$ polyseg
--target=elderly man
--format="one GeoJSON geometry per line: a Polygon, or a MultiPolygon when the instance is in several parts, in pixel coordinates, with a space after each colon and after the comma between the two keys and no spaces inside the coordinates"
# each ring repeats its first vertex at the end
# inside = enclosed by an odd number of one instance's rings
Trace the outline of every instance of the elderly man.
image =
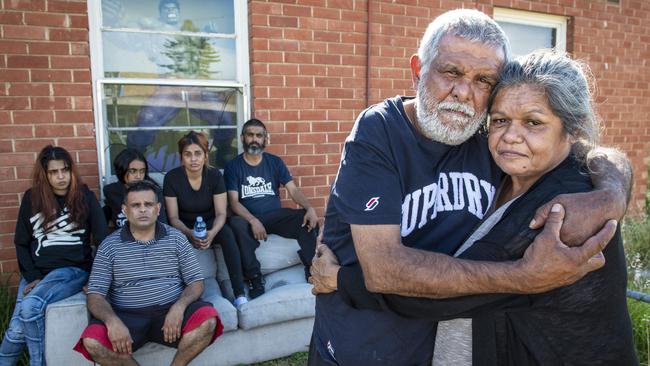
{"type": "Polygon", "coordinates": [[[90,277],[88,288],[88,308],[93,318],[74,348],[90,360],[103,365],[137,365],[131,354],[149,341],[178,348],[171,365],[186,365],[219,336],[223,329],[216,310],[210,304],[199,299],[203,291],[203,280],[198,261],[186,237],[176,229],[156,221],[160,208],[154,186],[146,181],[140,181],[128,186],[123,207],[129,223],[105,239],[99,247],[90,277]]]}
{"type": "Polygon", "coordinates": [[[268,233],[277,234],[284,237],[296,239],[301,249],[297,252],[304,266],[307,278],[315,249],[316,235],[318,228],[316,212],[294,181],[288,169],[280,157],[263,151],[268,143],[268,133],[264,124],[259,119],[252,119],[243,124],[241,138],[244,152],[228,163],[225,169],[224,174],[230,208],[236,214],[228,220],[239,242],[244,270],[244,274],[250,281],[250,297],[254,298],[264,294],[264,284],[260,270],[260,265],[255,256],[255,250],[259,245],[258,240],[266,240],[268,233]],[[292,200],[304,209],[281,208],[279,192],[280,184],[284,186],[292,200]]]}
{"type": "MultiPolygon", "coordinates": [[[[610,175],[594,174],[595,189],[592,193],[555,198],[567,208],[567,224],[563,229],[565,242],[585,244],[568,249],[549,228],[539,234],[522,260],[504,263],[481,263],[454,259],[446,254],[453,253],[484,216],[494,196],[501,174],[490,159],[485,136],[476,132],[485,120],[489,95],[509,54],[506,36],[496,23],[484,14],[473,10],[457,10],[443,14],[431,23],[424,35],[418,54],[411,57],[411,67],[417,98],[395,97],[369,108],[361,114],[346,142],[338,175],[332,189],[327,209],[324,241],[335,253],[342,265],[361,263],[366,285],[370,291],[415,296],[451,297],[482,293],[536,293],[574,282],[586,273],[604,265],[602,255],[597,255],[613,234],[615,225],[611,222],[587,241],[609,219],[619,219],[625,211],[626,191],[619,187],[629,185],[629,166],[623,157],[614,155],[615,163],[601,159],[593,169],[610,175]],[[581,212],[579,221],[570,212],[581,212]],[[608,169],[612,164],[620,169],[608,169]]],[[[315,323],[309,365],[426,365],[431,363],[435,332],[435,323],[403,318],[387,311],[358,310],[349,307],[338,292],[317,296],[315,323]]],[[[550,204],[539,211],[534,224],[542,225],[550,211],[550,204]]],[[[548,218],[558,220],[556,212],[548,218]]]]}

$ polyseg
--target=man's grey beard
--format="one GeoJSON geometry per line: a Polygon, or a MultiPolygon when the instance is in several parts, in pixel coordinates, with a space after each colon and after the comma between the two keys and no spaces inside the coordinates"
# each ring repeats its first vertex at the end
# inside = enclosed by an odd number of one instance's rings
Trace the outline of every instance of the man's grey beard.
{"type": "Polygon", "coordinates": [[[250,155],[259,155],[263,153],[265,146],[249,145],[245,144],[245,151],[250,155]]]}
{"type": "Polygon", "coordinates": [[[426,137],[431,140],[449,145],[459,145],[467,140],[476,133],[486,120],[487,110],[475,118],[476,113],[472,107],[462,103],[456,102],[439,102],[429,95],[424,83],[420,82],[418,86],[416,101],[417,124],[422,134],[426,137]],[[453,125],[448,125],[441,122],[439,116],[439,111],[450,110],[464,113],[467,117],[454,116],[453,121],[453,125]]]}

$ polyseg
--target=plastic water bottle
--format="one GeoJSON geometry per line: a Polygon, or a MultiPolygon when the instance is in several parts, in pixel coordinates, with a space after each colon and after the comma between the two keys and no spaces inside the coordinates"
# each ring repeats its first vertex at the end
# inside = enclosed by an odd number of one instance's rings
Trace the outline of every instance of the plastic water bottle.
{"type": "Polygon", "coordinates": [[[203,220],[202,216],[198,216],[194,225],[193,233],[194,237],[201,240],[206,238],[207,236],[207,230],[205,222],[203,220]]]}

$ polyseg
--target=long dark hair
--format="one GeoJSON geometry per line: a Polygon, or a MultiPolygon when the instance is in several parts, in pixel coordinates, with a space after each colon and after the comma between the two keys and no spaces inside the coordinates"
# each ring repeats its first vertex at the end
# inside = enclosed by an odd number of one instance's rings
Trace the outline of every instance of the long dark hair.
{"type": "Polygon", "coordinates": [[[76,165],[68,151],[61,147],[49,145],[46,145],[40,152],[34,165],[31,192],[32,214],[41,213],[44,218],[44,224],[51,222],[56,218],[57,213],[60,208],[57,202],[48,178],[48,164],[50,161],[57,160],[63,161],[65,165],[70,171],[70,182],[67,193],[65,197],[65,203],[72,221],[80,224],[84,222],[88,214],[85,208],[85,202],[84,195],[81,189],[84,186],[79,175],[76,165]]]}
{"type": "Polygon", "coordinates": [[[136,149],[130,148],[126,148],[119,153],[115,158],[113,162],[114,171],[118,179],[122,184],[126,184],[125,177],[128,171],[130,163],[134,161],[142,161],[145,165],[145,174],[144,179],[151,181],[151,179],[148,175],[148,165],[147,161],[145,157],[141,152],[136,149]]]}

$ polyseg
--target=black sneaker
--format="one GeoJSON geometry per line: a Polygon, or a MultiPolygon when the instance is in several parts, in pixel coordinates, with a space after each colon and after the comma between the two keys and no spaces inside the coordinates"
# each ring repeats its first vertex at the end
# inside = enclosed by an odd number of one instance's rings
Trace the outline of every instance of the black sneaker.
{"type": "Polygon", "coordinates": [[[249,295],[250,299],[254,299],[260,296],[265,293],[265,287],[264,289],[265,282],[262,275],[260,274],[250,280],[249,289],[249,295]]]}

